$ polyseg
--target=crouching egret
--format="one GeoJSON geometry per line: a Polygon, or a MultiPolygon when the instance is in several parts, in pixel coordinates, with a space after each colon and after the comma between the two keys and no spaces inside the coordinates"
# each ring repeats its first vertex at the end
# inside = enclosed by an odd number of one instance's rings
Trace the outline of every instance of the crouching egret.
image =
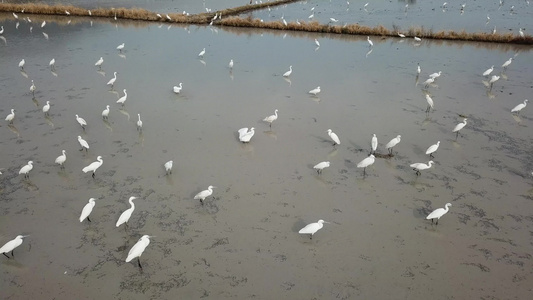
{"type": "Polygon", "coordinates": [[[426,150],[426,154],[429,154],[431,158],[434,158],[433,153],[437,151],[439,147],[440,143],[440,141],[436,142],[438,143],[432,145],[426,150]]]}
{"type": "Polygon", "coordinates": [[[9,124],[13,124],[13,122],[15,115],[15,109],[11,109],[11,113],[6,116],[5,120],[9,122],[9,124]]]}
{"type": "Polygon", "coordinates": [[[66,151],[64,150],[62,150],[62,155],[58,156],[55,160],[55,163],[60,165],[61,170],[62,169],[64,168],[63,164],[64,164],[67,158],[66,155],[66,151]]]}
{"type": "Polygon", "coordinates": [[[453,205],[450,203],[446,203],[445,206],[445,208],[440,208],[436,209],[432,212],[426,217],[427,220],[431,219],[433,225],[433,219],[437,219],[436,224],[437,226],[438,224],[439,218],[446,214],[449,210],[449,207],[453,205]]]}
{"type": "Polygon", "coordinates": [[[85,126],[87,126],[87,122],[82,118],[80,117],[76,114],[75,116],[77,121],[83,129],[84,130],[85,130],[85,126]]]}
{"type": "Polygon", "coordinates": [[[524,100],[524,102],[514,107],[511,111],[513,113],[517,112],[515,113],[519,114],[522,109],[526,107],[528,100],[526,100],[528,99],[524,100]]]}
{"type": "Polygon", "coordinates": [[[330,162],[328,161],[323,161],[325,162],[321,162],[313,167],[317,172],[319,174],[321,174],[323,169],[330,166],[330,162]]]}
{"type": "Polygon", "coordinates": [[[150,238],[154,237],[156,236],[143,235],[133,247],[131,248],[125,261],[129,262],[135,258],[137,257],[138,259],[138,265],[141,270],[142,266],[140,262],[140,257],[146,248],[150,243],[150,238]]]}
{"type": "Polygon", "coordinates": [[[333,143],[334,148],[335,146],[336,145],[340,145],[340,140],[338,136],[330,129],[328,129],[327,132],[329,136],[332,139],[333,143]]]}
{"type": "Polygon", "coordinates": [[[80,151],[83,151],[84,148],[87,152],[89,148],[89,145],[86,140],[85,140],[80,136],[78,136],[78,141],[82,148],[81,147],[80,151]]]}
{"type": "Polygon", "coordinates": [[[388,149],[390,155],[393,151],[393,147],[397,145],[401,140],[401,135],[396,136],[398,137],[392,139],[392,140],[387,143],[385,147],[388,149]]]}
{"type": "Polygon", "coordinates": [[[23,173],[25,178],[29,178],[29,173],[33,168],[33,161],[29,161],[27,164],[20,169],[19,174],[19,175],[23,173]]]}
{"type": "Polygon", "coordinates": [[[371,165],[375,162],[375,156],[371,154],[371,155],[367,157],[357,164],[357,167],[360,168],[364,168],[364,174],[362,175],[366,176],[366,167],[370,166],[371,165]]]}
{"type": "Polygon", "coordinates": [[[21,245],[23,241],[23,238],[28,237],[28,235],[24,236],[25,235],[18,235],[16,238],[10,241],[3,245],[0,249],[0,253],[4,254],[8,259],[9,257],[6,253],[12,252],[11,253],[12,257],[14,258],[14,249],[21,245]]]}
{"type": "Polygon", "coordinates": [[[254,128],[253,126],[248,132],[248,128],[242,128],[238,130],[239,136],[239,140],[243,143],[249,143],[254,134],[254,128]]]}
{"type": "Polygon", "coordinates": [[[210,185],[207,190],[204,190],[195,195],[194,197],[195,201],[197,199],[199,199],[203,206],[203,202],[208,196],[212,195],[213,191],[214,190],[212,189],[217,187],[213,186],[210,185]]]}
{"type": "Polygon", "coordinates": [[[309,91],[308,93],[313,95],[315,96],[321,92],[320,86],[318,86],[318,87],[309,91]]]}
{"type": "Polygon", "coordinates": [[[93,172],[92,175],[93,179],[95,176],[95,172],[103,163],[102,157],[98,155],[97,159],[98,160],[94,162],[82,169],[83,172],[86,173],[91,171],[93,172]]]}
{"type": "Polygon", "coordinates": [[[89,217],[89,216],[93,209],[95,205],[95,198],[90,198],[87,203],[82,210],[79,220],[80,220],[80,223],[84,221],[83,220],[87,219],[90,223],[91,221],[89,217]]]}
{"type": "Polygon", "coordinates": [[[127,223],[129,220],[132,214],[135,209],[135,206],[133,200],[138,198],[131,196],[128,201],[130,205],[130,208],[124,211],[120,216],[116,223],[116,227],[118,227],[123,224],[125,224],[127,228],[127,223]]]}
{"type": "Polygon", "coordinates": [[[275,109],[274,115],[270,115],[270,116],[264,118],[263,121],[266,122],[270,123],[270,128],[271,126],[273,121],[277,120],[278,116],[278,109],[275,109]]]}
{"type": "Polygon", "coordinates": [[[167,175],[170,174],[172,174],[173,161],[171,160],[167,162],[164,165],[167,175]]]}
{"type": "Polygon", "coordinates": [[[174,93],[179,94],[181,92],[182,88],[182,84],[180,81],[179,86],[174,86],[173,89],[174,93]]]}
{"type": "Polygon", "coordinates": [[[314,234],[323,227],[323,223],[330,223],[323,220],[317,220],[319,221],[315,223],[311,223],[307,225],[299,231],[299,234],[309,234],[311,239],[314,234]]]}
{"type": "Polygon", "coordinates": [[[454,128],[452,132],[455,132],[456,134],[456,140],[458,136],[460,130],[464,128],[465,125],[466,127],[467,122],[467,118],[464,118],[462,123],[458,123],[454,128]]]}
{"type": "Polygon", "coordinates": [[[432,164],[434,163],[433,161],[429,161],[427,164],[421,163],[414,163],[409,166],[412,167],[415,172],[416,170],[416,175],[418,176],[421,174],[420,171],[423,170],[431,168],[432,164]]]}

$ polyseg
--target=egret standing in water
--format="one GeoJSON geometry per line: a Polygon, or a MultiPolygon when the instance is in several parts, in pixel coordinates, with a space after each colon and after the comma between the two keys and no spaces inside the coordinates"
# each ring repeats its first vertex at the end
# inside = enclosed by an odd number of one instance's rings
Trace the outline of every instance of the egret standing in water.
{"type": "Polygon", "coordinates": [[[11,113],[6,116],[5,121],[7,121],[10,123],[8,124],[13,124],[13,122],[15,115],[15,109],[11,109],[11,113]]]}
{"type": "Polygon", "coordinates": [[[203,56],[204,56],[206,52],[205,48],[203,48],[203,49],[198,55],[198,57],[203,58],[203,56]]]}
{"type": "Polygon", "coordinates": [[[199,199],[202,205],[204,204],[203,202],[207,197],[212,195],[213,191],[214,190],[212,189],[217,187],[213,186],[210,185],[207,190],[204,190],[195,195],[194,198],[195,200],[199,199]]]}
{"type": "Polygon", "coordinates": [[[49,63],[49,67],[50,65],[51,70],[55,70],[55,60],[54,57],[49,63]]]}
{"type": "Polygon", "coordinates": [[[135,209],[135,206],[133,200],[138,198],[131,196],[128,201],[130,205],[130,208],[124,211],[120,216],[117,222],[116,223],[116,227],[118,227],[124,223],[127,228],[127,223],[129,220],[132,214],[135,209]]]}
{"type": "Polygon", "coordinates": [[[82,210],[79,220],[80,220],[80,223],[84,221],[83,220],[87,219],[90,222],[92,222],[89,217],[95,205],[95,198],[90,198],[88,202],[84,207],[82,210]]]}
{"type": "Polygon", "coordinates": [[[526,98],[523,103],[519,104],[512,109],[511,112],[514,113],[516,112],[518,115],[522,109],[526,107],[528,101],[526,98]]]}
{"type": "Polygon", "coordinates": [[[50,101],[46,101],[46,103],[43,107],[42,110],[46,117],[49,113],[50,107],[50,101]]]}
{"type": "Polygon", "coordinates": [[[371,154],[376,152],[378,144],[378,140],[376,134],[373,134],[373,136],[371,140],[371,154]]]}
{"type": "Polygon", "coordinates": [[[292,64],[289,68],[289,71],[285,72],[283,75],[283,77],[289,77],[292,73],[292,64]]]}
{"type": "Polygon", "coordinates": [[[434,163],[433,161],[429,161],[428,164],[420,163],[414,163],[409,166],[412,167],[415,172],[416,170],[416,174],[418,177],[421,173],[420,172],[420,170],[423,170],[431,168],[432,164],[434,163]]]}
{"type": "Polygon", "coordinates": [[[313,167],[317,172],[319,174],[321,174],[323,169],[327,167],[330,167],[330,162],[328,161],[323,161],[325,162],[321,162],[313,167]]]}
{"type": "Polygon", "coordinates": [[[99,57],[101,58],[95,63],[96,64],[94,65],[99,67],[100,70],[103,63],[104,62],[103,57],[99,57]]]}
{"type": "Polygon", "coordinates": [[[31,91],[33,96],[36,89],[36,87],[34,83],[34,80],[32,80],[32,85],[30,87],[30,93],[31,91]]]}
{"type": "Polygon", "coordinates": [[[492,65],[491,68],[488,69],[484,72],[483,72],[482,76],[486,76],[485,77],[490,75],[493,71],[494,67],[494,65],[492,65]]]}
{"type": "Polygon", "coordinates": [[[254,134],[255,134],[254,127],[251,128],[249,132],[247,127],[238,130],[239,135],[239,139],[242,143],[246,143],[250,142],[250,141],[254,134]]]}
{"type": "Polygon", "coordinates": [[[374,45],[372,41],[369,37],[370,36],[367,36],[367,40],[369,44],[369,47],[373,47],[373,45],[374,45]]]}
{"type": "Polygon", "coordinates": [[[315,45],[318,47],[320,47],[320,44],[318,40],[316,39],[314,39],[315,45]]]}
{"type": "Polygon", "coordinates": [[[276,120],[277,120],[278,116],[278,109],[275,109],[274,115],[271,115],[263,119],[264,122],[266,122],[270,123],[270,127],[271,129],[272,122],[276,120]]]}
{"type": "Polygon", "coordinates": [[[110,112],[110,105],[106,105],[106,110],[105,108],[102,112],[102,118],[105,120],[109,119],[108,118],[108,116],[110,112]]]}
{"type": "Polygon", "coordinates": [[[87,152],[89,148],[89,145],[86,140],[85,140],[80,136],[78,136],[78,141],[82,148],[80,150],[81,152],[84,148],[87,152]]]}
{"type": "Polygon", "coordinates": [[[28,164],[22,167],[19,172],[19,175],[23,173],[25,178],[29,178],[29,173],[33,168],[33,161],[29,161],[28,164]]]}
{"type": "Polygon", "coordinates": [[[340,140],[338,136],[330,129],[328,129],[327,132],[329,136],[332,139],[333,143],[334,148],[335,146],[336,145],[340,145],[340,140]]]}
{"type": "Polygon", "coordinates": [[[490,89],[492,89],[493,83],[499,80],[500,78],[500,76],[494,75],[493,75],[490,80],[489,82],[490,86],[490,89]]]}
{"type": "Polygon", "coordinates": [[[137,257],[138,259],[138,265],[141,270],[142,266],[140,262],[140,257],[146,248],[150,243],[150,238],[154,237],[155,236],[143,235],[135,245],[131,248],[125,261],[129,262],[135,258],[137,257]]]}
{"type": "Polygon", "coordinates": [[[11,253],[12,257],[14,258],[14,249],[21,245],[23,241],[23,238],[28,237],[28,235],[24,236],[22,235],[18,235],[16,238],[10,241],[3,245],[0,249],[0,253],[4,254],[8,259],[10,258],[6,253],[12,252],[11,253]]]}
{"type": "Polygon", "coordinates": [[[455,132],[456,134],[456,140],[458,136],[460,130],[464,128],[465,125],[466,127],[467,122],[467,118],[464,118],[462,123],[458,123],[454,128],[452,132],[455,132]]]}
{"type": "Polygon", "coordinates": [[[385,145],[385,146],[388,150],[390,155],[392,155],[393,151],[393,147],[397,145],[401,140],[401,135],[399,135],[395,138],[394,138],[385,145]]]}
{"type": "Polygon", "coordinates": [[[330,223],[323,220],[317,220],[319,221],[315,223],[311,223],[302,228],[299,232],[299,234],[308,234],[310,235],[310,239],[312,239],[313,235],[319,230],[323,227],[323,223],[330,223]]]}
{"type": "Polygon", "coordinates": [[[84,130],[85,130],[85,126],[87,126],[87,122],[82,118],[80,117],[76,114],[75,116],[77,121],[83,129],[84,130]]]}
{"type": "Polygon", "coordinates": [[[426,150],[426,154],[429,154],[431,158],[435,157],[433,155],[434,151],[435,153],[438,149],[440,144],[440,141],[436,142],[438,143],[432,145],[426,150]]]}
{"type": "Polygon", "coordinates": [[[98,160],[94,162],[82,169],[83,172],[86,173],[92,171],[92,177],[95,178],[95,172],[103,163],[102,157],[98,155],[97,159],[98,160]]]}
{"type": "Polygon", "coordinates": [[[142,131],[143,122],[141,120],[140,113],[138,113],[137,129],[138,131],[142,131]]]}
{"type": "Polygon", "coordinates": [[[22,59],[19,63],[18,65],[21,70],[24,70],[25,60],[26,59],[22,59]]]}
{"type": "Polygon", "coordinates": [[[181,92],[182,88],[182,84],[180,81],[179,86],[174,86],[173,89],[174,93],[179,94],[181,92]]]}
{"type": "Polygon", "coordinates": [[[449,206],[450,207],[453,205],[450,203],[446,203],[445,206],[445,208],[439,208],[430,213],[426,218],[427,220],[431,219],[433,225],[433,219],[437,219],[436,224],[437,226],[438,224],[439,218],[446,214],[449,210],[449,206]]]}
{"type": "Polygon", "coordinates": [[[309,91],[308,93],[311,94],[315,96],[321,92],[320,86],[318,86],[318,87],[314,89],[309,91]]]}
{"type": "Polygon", "coordinates": [[[116,47],[117,50],[119,50],[119,52],[122,52],[123,48],[124,50],[125,44],[126,43],[123,43],[116,47]]]}
{"type": "Polygon", "coordinates": [[[229,68],[232,69],[233,69],[234,64],[233,59],[231,59],[228,65],[229,68]]]}
{"type": "Polygon", "coordinates": [[[172,174],[173,161],[171,160],[167,162],[164,165],[166,172],[167,176],[169,174],[172,174]]]}
{"type": "Polygon", "coordinates": [[[66,151],[64,150],[62,150],[62,155],[58,156],[55,161],[56,164],[59,164],[61,169],[65,168],[64,167],[63,164],[64,164],[67,158],[66,155],[66,151]]]}
{"type": "Polygon", "coordinates": [[[503,63],[501,67],[505,69],[512,63],[513,59],[512,57],[510,58],[506,61],[503,63]]]}
{"type": "Polygon", "coordinates": [[[122,104],[123,107],[125,103],[125,102],[127,99],[127,90],[125,89],[123,89],[124,95],[125,96],[123,96],[116,101],[116,103],[122,104]]]}
{"type": "Polygon", "coordinates": [[[375,162],[375,156],[371,154],[371,155],[367,157],[357,164],[357,167],[360,168],[364,168],[364,173],[363,175],[365,178],[366,174],[366,167],[367,167],[371,165],[375,162]]]}
{"type": "Polygon", "coordinates": [[[114,78],[110,79],[107,84],[107,85],[111,85],[111,89],[115,88],[114,87],[114,84],[117,78],[117,72],[114,72],[114,78]]]}

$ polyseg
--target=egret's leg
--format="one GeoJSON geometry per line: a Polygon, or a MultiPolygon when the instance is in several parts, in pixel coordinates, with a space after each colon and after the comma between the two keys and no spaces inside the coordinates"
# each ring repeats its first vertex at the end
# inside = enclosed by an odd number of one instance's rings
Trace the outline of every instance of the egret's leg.
{"type": "Polygon", "coordinates": [[[88,215],[87,220],[90,222],[92,222],[89,217],[88,215]]]}
{"type": "Polygon", "coordinates": [[[95,178],[95,173],[93,171],[92,177],[95,178]]]}
{"type": "Polygon", "coordinates": [[[2,253],[9,259],[10,258],[6,253],[2,253]]]}
{"type": "Polygon", "coordinates": [[[143,269],[141,264],[140,261],[140,257],[138,257],[138,267],[139,265],[140,269],[143,269]]]}
{"type": "Polygon", "coordinates": [[[14,257],[14,248],[11,252],[13,259],[14,257]]]}

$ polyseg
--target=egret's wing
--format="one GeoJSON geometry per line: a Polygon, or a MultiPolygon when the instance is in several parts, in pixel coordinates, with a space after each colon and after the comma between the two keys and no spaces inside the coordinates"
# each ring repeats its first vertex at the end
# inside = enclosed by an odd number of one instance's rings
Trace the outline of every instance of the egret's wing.
{"type": "Polygon", "coordinates": [[[299,234],[311,234],[316,232],[319,228],[319,224],[317,223],[312,223],[307,225],[299,231],[299,234]]]}

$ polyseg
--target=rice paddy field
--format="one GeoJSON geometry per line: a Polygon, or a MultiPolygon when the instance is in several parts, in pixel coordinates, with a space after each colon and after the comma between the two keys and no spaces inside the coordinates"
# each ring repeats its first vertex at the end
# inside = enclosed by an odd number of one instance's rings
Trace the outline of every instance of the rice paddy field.
{"type": "MultiPolygon", "coordinates": [[[[365,36],[135,21],[18,13],[0,13],[0,92],[0,247],[19,235],[28,235],[10,258],[0,255],[0,299],[9,299],[405,299],[529,299],[533,289],[533,155],[532,112],[530,104],[517,113],[510,110],[531,97],[533,89],[532,46],[519,44],[470,42],[371,36],[372,47],[365,36]],[[154,235],[140,258],[143,268],[124,259],[142,235],[154,235]],[[378,137],[375,163],[364,170],[356,165],[370,154],[372,134],[378,137]],[[138,197],[127,227],[114,225],[123,211],[129,208],[128,197],[138,197]],[[298,233],[301,228],[320,219],[329,222],[312,237],[298,233]],[[425,216],[449,202],[453,204],[436,226],[425,216]],[[240,143],[237,129],[255,127],[255,134],[249,143],[240,143]],[[78,221],[90,197],[97,199],[89,221],[78,221]],[[99,156],[104,160],[94,177],[81,171],[99,156]],[[434,160],[434,165],[417,176],[409,164],[434,160]],[[202,204],[194,196],[211,185],[217,188],[202,204]],[[399,134],[402,139],[389,156],[385,145],[399,134]],[[332,164],[319,175],[312,166],[326,160],[332,164]],[[34,166],[27,179],[18,172],[31,160],[34,166]],[[64,149],[68,156],[63,169],[54,162],[64,149]],[[334,147],[326,130],[332,129],[342,142],[334,147]],[[79,151],[78,135],[89,142],[89,151],[79,151]],[[271,126],[262,120],[278,109],[278,117],[271,126]],[[457,135],[451,130],[466,117],[468,123],[457,135]],[[426,148],[441,141],[433,158],[426,154],[426,148]],[[173,159],[173,173],[166,174],[163,164],[173,159]],[[425,84],[430,74],[441,72],[433,83],[425,84]],[[86,120],[85,130],[76,122],[76,114],[86,120]],[[101,117],[106,105],[111,106],[108,120],[101,117]],[[427,95],[433,100],[434,107],[427,112],[427,95]],[[15,109],[13,123],[3,120],[15,109]],[[41,111],[48,100],[51,106],[47,115],[41,111]],[[315,96],[308,93],[319,85],[321,92],[315,96]],[[125,105],[117,103],[127,89],[125,105]],[[183,88],[178,95],[172,89],[181,83],[183,88]],[[114,86],[106,85],[116,71],[114,86]],[[481,75],[494,64],[491,75],[481,75]],[[138,113],[144,125],[138,130],[138,113]],[[510,66],[501,66],[512,57],[510,66]],[[94,65],[102,57],[101,68],[94,65]],[[283,76],[292,67],[291,76],[283,76]]],[[[266,20],[303,20],[313,12],[321,24],[333,17],[343,22],[406,28],[416,25],[441,30],[491,31],[494,26],[518,35],[519,27],[527,34],[532,30],[532,9],[525,0],[488,3],[468,0],[463,15],[455,3],[443,13],[440,2],[375,1],[364,8],[364,2],[344,1],[304,1],[242,15],[266,20]]],[[[186,11],[194,13],[242,5],[249,1],[70,1],[85,8],[133,6],[164,14],[186,11]]]]}

